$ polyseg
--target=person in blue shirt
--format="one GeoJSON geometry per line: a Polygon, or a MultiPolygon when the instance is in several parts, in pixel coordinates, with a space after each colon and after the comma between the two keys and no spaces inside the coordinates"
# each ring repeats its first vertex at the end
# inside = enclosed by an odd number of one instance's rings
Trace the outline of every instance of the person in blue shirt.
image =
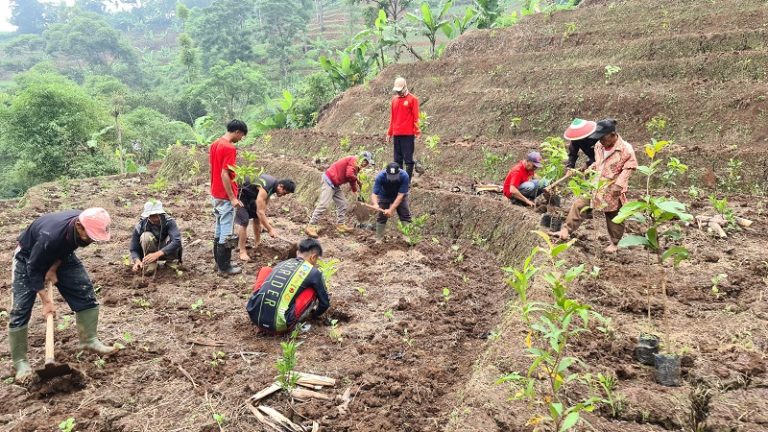
{"type": "Polygon", "coordinates": [[[371,197],[372,206],[378,211],[376,222],[376,241],[380,243],[383,239],[387,221],[390,218],[397,212],[399,218],[402,223],[410,223],[412,219],[409,207],[408,198],[410,183],[409,175],[405,171],[401,169],[398,163],[392,162],[385,169],[376,176],[371,197]]]}

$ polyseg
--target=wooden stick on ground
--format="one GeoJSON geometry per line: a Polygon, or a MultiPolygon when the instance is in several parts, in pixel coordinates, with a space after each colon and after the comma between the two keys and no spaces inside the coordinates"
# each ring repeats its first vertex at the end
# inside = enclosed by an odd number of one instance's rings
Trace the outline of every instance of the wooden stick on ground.
{"type": "Polygon", "coordinates": [[[269,386],[255,394],[249,400],[258,401],[280,390],[281,386],[277,383],[274,383],[269,386]]]}
{"type": "Polygon", "coordinates": [[[291,396],[298,400],[303,401],[308,399],[331,400],[332,398],[328,395],[311,390],[299,387],[297,387],[291,392],[291,396]]]}

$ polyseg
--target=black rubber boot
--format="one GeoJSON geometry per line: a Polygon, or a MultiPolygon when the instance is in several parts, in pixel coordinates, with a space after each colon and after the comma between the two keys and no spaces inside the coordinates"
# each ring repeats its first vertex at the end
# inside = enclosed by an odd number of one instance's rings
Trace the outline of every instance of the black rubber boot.
{"type": "Polygon", "coordinates": [[[415,164],[405,164],[405,169],[408,175],[410,180],[413,181],[414,165],[415,164]]]}
{"type": "Polygon", "coordinates": [[[219,246],[218,239],[214,237],[213,242],[213,253],[215,265],[215,270],[218,271],[219,269],[219,257],[218,252],[219,246]]]}
{"type": "Polygon", "coordinates": [[[218,259],[217,261],[219,274],[224,275],[232,275],[241,273],[242,269],[231,264],[231,259],[232,249],[224,247],[224,245],[219,245],[217,249],[218,249],[218,259]]]}

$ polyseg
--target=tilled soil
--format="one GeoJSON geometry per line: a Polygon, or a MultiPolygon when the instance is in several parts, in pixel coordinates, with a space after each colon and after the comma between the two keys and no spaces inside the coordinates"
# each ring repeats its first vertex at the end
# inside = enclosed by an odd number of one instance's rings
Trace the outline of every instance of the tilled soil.
{"type": "MultiPolygon", "coordinates": [[[[63,379],[27,387],[10,384],[11,367],[5,331],[0,338],[5,383],[0,388],[3,404],[0,429],[11,431],[54,430],[60,421],[73,416],[79,430],[124,431],[217,430],[212,413],[224,414],[226,430],[262,430],[245,404],[250,396],[273,382],[281,339],[257,335],[243,309],[259,267],[277,261],[289,245],[266,237],[242,276],[223,279],[213,273],[210,247],[211,217],[205,186],[174,187],[164,192],[167,211],[177,219],[185,240],[184,264],[177,269],[163,268],[155,278],[134,275],[125,262],[130,231],[145,199],[153,195],[146,190],[151,179],[110,179],[77,182],[73,201],[54,184],[29,200],[35,202],[19,212],[7,204],[2,227],[3,256],[10,257],[16,234],[39,212],[82,206],[85,202],[106,207],[114,217],[113,241],[79,251],[97,289],[101,308],[100,334],[105,343],[121,342],[127,348],[108,358],[78,352],[74,321],[56,333],[57,361],[69,363],[85,375],[79,379],[63,379]],[[203,306],[191,308],[201,298],[203,306]]],[[[441,430],[456,399],[456,394],[504,307],[506,295],[502,275],[495,258],[468,243],[428,237],[415,247],[408,247],[390,225],[391,240],[375,246],[372,231],[358,230],[353,234],[320,236],[327,257],[340,259],[339,271],[330,284],[332,304],[327,317],[337,320],[343,340],[335,344],[329,337],[330,326],[318,320],[300,338],[298,370],[337,378],[337,387],[323,392],[333,397],[350,388],[353,399],[344,415],[337,408],[339,400],[288,403],[286,396],[274,396],[264,402],[295,418],[319,421],[324,430],[388,430],[420,431],[441,430]],[[443,299],[443,288],[450,289],[450,299],[443,299]]],[[[290,197],[274,201],[270,209],[281,233],[296,239],[308,211],[290,197]]],[[[30,358],[36,368],[42,364],[44,324],[36,307],[30,326],[30,358]]],[[[3,304],[9,304],[10,267],[4,267],[2,277],[3,304]]],[[[60,325],[71,312],[57,295],[60,325]]]]}

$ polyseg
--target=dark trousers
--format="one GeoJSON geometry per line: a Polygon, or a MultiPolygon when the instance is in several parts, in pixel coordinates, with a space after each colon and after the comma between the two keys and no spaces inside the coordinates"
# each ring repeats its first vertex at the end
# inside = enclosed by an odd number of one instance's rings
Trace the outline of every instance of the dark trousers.
{"type": "MultiPolygon", "coordinates": [[[[406,194],[403,199],[399,206],[397,207],[396,211],[401,222],[406,223],[410,223],[412,219],[411,213],[409,207],[408,195],[406,194]]],[[[379,207],[383,209],[388,209],[394,201],[394,200],[384,197],[379,196],[378,201],[379,207]]],[[[388,218],[384,216],[382,212],[377,212],[377,217],[376,222],[382,224],[386,224],[388,218]]]]}
{"type": "MultiPolygon", "coordinates": [[[[566,227],[571,233],[577,230],[585,218],[585,212],[582,212],[583,209],[590,205],[590,201],[583,198],[578,198],[572,205],[566,219],[566,227]]],[[[617,216],[621,207],[615,211],[611,212],[604,212],[606,221],[606,227],[611,241],[613,245],[617,245],[623,236],[625,229],[624,224],[618,224],[613,222],[612,219],[617,216]]]]}
{"type": "MultiPolygon", "coordinates": [[[[73,253],[63,258],[57,272],[57,288],[73,312],[78,312],[93,308],[98,306],[92,283],[81,261],[73,253]]],[[[27,267],[27,258],[20,257],[16,254],[13,261],[12,300],[12,308],[10,313],[9,328],[16,328],[24,326],[29,322],[37,294],[37,292],[31,289],[27,267]]]]}
{"type": "Polygon", "coordinates": [[[393,160],[400,165],[400,167],[405,169],[411,179],[413,178],[413,172],[414,162],[413,158],[415,146],[415,136],[411,135],[399,135],[393,137],[394,151],[393,160]]]}

